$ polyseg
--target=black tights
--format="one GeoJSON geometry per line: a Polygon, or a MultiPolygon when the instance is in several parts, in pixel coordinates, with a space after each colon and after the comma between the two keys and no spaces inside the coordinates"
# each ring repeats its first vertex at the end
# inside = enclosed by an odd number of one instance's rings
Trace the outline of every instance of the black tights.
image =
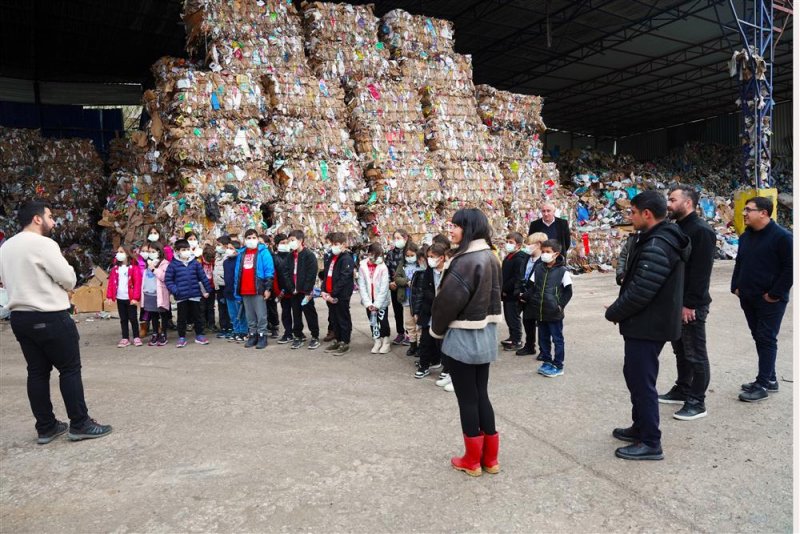
{"type": "Polygon", "coordinates": [[[146,311],[142,313],[142,319],[144,322],[146,317],[151,326],[151,332],[154,334],[161,334],[165,332],[169,321],[171,317],[169,312],[165,311],[161,312],[156,312],[146,311]]]}
{"type": "Polygon", "coordinates": [[[471,365],[463,363],[450,357],[445,357],[449,366],[450,375],[459,406],[462,431],[468,437],[480,436],[481,432],[490,435],[496,434],[494,412],[487,392],[490,364],[471,365]]]}

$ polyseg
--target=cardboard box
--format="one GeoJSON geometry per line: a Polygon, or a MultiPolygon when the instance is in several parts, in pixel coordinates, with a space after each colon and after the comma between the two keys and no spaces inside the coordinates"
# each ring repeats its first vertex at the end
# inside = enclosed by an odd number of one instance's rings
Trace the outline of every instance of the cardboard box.
{"type": "Polygon", "coordinates": [[[71,301],[74,306],[77,313],[91,313],[103,311],[104,302],[104,294],[101,287],[84,286],[74,291],[71,301]]]}

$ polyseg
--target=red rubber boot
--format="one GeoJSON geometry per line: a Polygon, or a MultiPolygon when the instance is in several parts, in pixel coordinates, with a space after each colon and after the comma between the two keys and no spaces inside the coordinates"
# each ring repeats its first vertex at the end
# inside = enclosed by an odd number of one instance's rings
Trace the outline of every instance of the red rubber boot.
{"type": "Polygon", "coordinates": [[[501,470],[497,459],[499,450],[499,433],[496,432],[494,435],[488,435],[484,434],[483,452],[481,462],[483,470],[491,474],[497,474],[501,470]]]}
{"type": "Polygon", "coordinates": [[[451,458],[451,463],[454,469],[462,471],[473,477],[481,476],[482,472],[481,467],[481,457],[483,449],[484,436],[469,437],[465,435],[463,437],[466,451],[463,457],[455,457],[451,458]]]}

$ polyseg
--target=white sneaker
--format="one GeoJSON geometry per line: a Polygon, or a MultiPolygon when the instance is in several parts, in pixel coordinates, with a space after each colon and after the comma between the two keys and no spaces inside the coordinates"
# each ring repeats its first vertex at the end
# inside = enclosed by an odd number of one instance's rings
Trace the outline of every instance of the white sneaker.
{"type": "Polygon", "coordinates": [[[451,382],[444,386],[444,391],[450,392],[454,392],[454,388],[452,382],[451,382]]]}
{"type": "Polygon", "coordinates": [[[390,337],[386,337],[382,338],[382,345],[379,351],[380,354],[387,354],[391,351],[392,347],[391,341],[390,337]]]}
{"type": "Polygon", "coordinates": [[[451,384],[452,380],[448,374],[447,376],[436,381],[436,386],[440,387],[444,387],[448,385],[449,384],[451,384]]]}
{"type": "Polygon", "coordinates": [[[374,344],[370,352],[373,354],[378,354],[380,349],[381,349],[382,343],[382,338],[379,338],[375,339],[374,344]]]}

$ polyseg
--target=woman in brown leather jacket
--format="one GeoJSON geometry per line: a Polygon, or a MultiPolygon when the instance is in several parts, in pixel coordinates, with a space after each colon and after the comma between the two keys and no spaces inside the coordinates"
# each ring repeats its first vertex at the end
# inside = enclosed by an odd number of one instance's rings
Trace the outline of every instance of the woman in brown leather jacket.
{"type": "Polygon", "coordinates": [[[443,275],[440,288],[433,303],[431,333],[433,337],[443,339],[442,352],[449,358],[450,374],[458,402],[466,452],[464,456],[451,458],[452,467],[473,476],[480,476],[483,469],[490,473],[500,472],[497,458],[500,435],[496,432],[494,413],[487,392],[490,363],[497,359],[497,325],[501,320],[501,264],[490,248],[492,230],[485,215],[479,209],[463,209],[456,212],[452,220],[451,241],[457,248],[443,275]]]}

